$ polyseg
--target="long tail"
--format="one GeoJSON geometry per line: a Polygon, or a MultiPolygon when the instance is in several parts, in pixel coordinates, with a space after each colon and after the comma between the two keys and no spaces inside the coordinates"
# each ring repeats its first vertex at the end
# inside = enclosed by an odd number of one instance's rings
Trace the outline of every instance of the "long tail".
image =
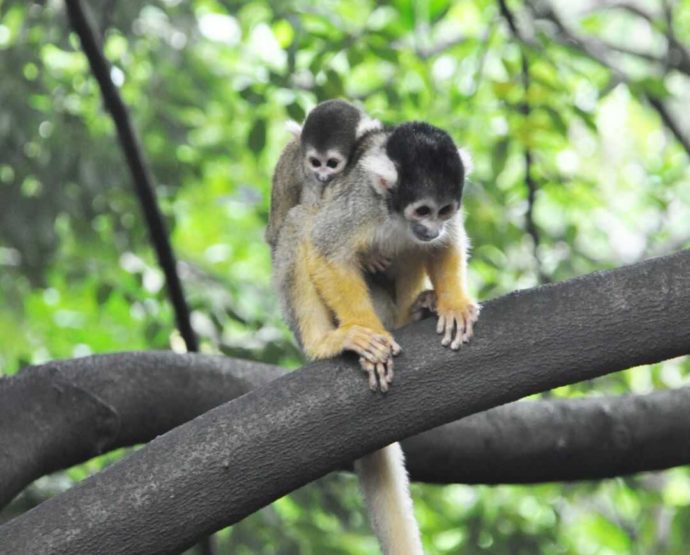
{"type": "Polygon", "coordinates": [[[413,513],[412,500],[409,491],[409,479],[405,469],[403,452],[399,443],[394,443],[380,450],[370,454],[355,462],[355,467],[360,479],[372,526],[381,546],[384,555],[424,555],[419,529],[413,513]]]}

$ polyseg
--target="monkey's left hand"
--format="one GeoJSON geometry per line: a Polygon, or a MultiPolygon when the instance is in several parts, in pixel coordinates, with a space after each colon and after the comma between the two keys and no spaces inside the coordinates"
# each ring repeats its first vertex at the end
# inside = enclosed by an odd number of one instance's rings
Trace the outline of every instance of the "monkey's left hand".
{"type": "Polygon", "coordinates": [[[437,334],[443,334],[441,344],[454,350],[458,350],[462,344],[468,342],[473,334],[473,324],[477,321],[480,310],[480,306],[469,298],[462,298],[457,302],[453,303],[437,301],[437,312],[438,316],[437,329],[437,334]]]}
{"type": "Polygon", "coordinates": [[[391,265],[391,259],[383,255],[376,251],[372,251],[365,254],[360,255],[360,261],[365,271],[372,274],[383,272],[391,265]]]}

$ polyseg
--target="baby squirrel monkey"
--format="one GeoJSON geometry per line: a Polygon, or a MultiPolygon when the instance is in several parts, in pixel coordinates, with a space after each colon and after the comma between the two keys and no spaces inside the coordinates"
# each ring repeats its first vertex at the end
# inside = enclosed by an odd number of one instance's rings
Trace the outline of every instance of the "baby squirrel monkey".
{"type": "MultiPolygon", "coordinates": [[[[424,123],[414,122],[400,125],[391,131],[374,130],[361,137],[344,172],[334,178],[318,204],[299,204],[290,210],[278,236],[274,254],[274,277],[288,322],[310,359],[330,358],[348,349],[359,354],[361,367],[369,374],[370,388],[386,391],[393,378],[393,356],[401,351],[389,331],[411,321],[416,303],[435,305],[443,345],[456,349],[470,338],[480,308],[466,293],[466,238],[459,206],[467,167],[450,137],[444,131],[424,123]],[[381,275],[366,275],[361,268],[362,257],[374,251],[392,261],[381,275]],[[424,291],[427,276],[434,287],[433,296],[424,291]]],[[[374,528],[385,555],[423,554],[419,531],[414,518],[402,451],[397,442],[356,462],[374,528]]]]}
{"type": "Polygon", "coordinates": [[[349,161],[356,143],[363,135],[372,130],[383,128],[379,121],[371,118],[358,108],[343,100],[328,100],[317,105],[308,115],[302,127],[291,121],[289,127],[295,138],[283,149],[273,175],[269,221],[265,237],[270,246],[274,248],[281,227],[289,210],[298,204],[312,204],[320,199],[324,189],[333,178],[342,173],[349,161]]]}

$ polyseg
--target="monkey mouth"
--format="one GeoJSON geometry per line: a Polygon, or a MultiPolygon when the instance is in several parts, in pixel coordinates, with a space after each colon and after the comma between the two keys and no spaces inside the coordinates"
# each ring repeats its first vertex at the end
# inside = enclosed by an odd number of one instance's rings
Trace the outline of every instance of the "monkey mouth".
{"type": "Polygon", "coordinates": [[[331,175],[315,174],[315,176],[319,182],[325,183],[329,182],[332,178],[333,176],[331,175]]]}
{"type": "Polygon", "coordinates": [[[429,243],[434,241],[441,237],[442,233],[439,231],[437,232],[431,231],[421,226],[414,225],[411,230],[414,237],[417,240],[424,243],[429,243]]]}

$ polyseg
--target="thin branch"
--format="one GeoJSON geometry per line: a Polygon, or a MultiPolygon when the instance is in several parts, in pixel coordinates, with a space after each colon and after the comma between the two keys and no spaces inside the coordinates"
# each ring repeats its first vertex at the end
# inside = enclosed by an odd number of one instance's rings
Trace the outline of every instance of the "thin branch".
{"type": "MultiPolygon", "coordinates": [[[[549,6],[544,6],[534,15],[548,20],[555,26],[557,33],[553,38],[566,46],[576,48],[585,55],[609,70],[617,81],[624,83],[629,83],[629,77],[609,61],[605,44],[599,41],[588,42],[566,27],[556,12],[549,6]]],[[[668,109],[660,98],[647,92],[644,96],[659,115],[664,125],[673,135],[688,155],[690,157],[690,140],[680,128],[671,115],[668,109]]],[[[669,55],[672,49],[669,45],[669,55]]]]}
{"type": "Polygon", "coordinates": [[[673,135],[683,148],[690,158],[690,139],[684,134],[662,100],[647,93],[646,98],[650,104],[655,110],[666,127],[673,135]]]}
{"type": "Polygon", "coordinates": [[[616,9],[627,12],[643,19],[653,25],[655,22],[655,18],[653,14],[641,8],[637,5],[633,3],[621,1],[616,1],[614,2],[608,2],[601,4],[594,4],[589,11],[610,10],[616,9]]]}
{"type": "Polygon", "coordinates": [[[518,292],[485,304],[474,340],[459,353],[440,347],[433,320],[426,320],[399,330],[396,335],[404,350],[398,360],[396,382],[387,396],[371,394],[354,358],[322,361],[293,372],[206,413],[164,435],[73,488],[0,527],[3,547],[8,553],[170,553],[192,545],[198,537],[232,524],[285,494],[386,444],[437,426],[554,387],[690,353],[690,331],[686,317],[690,310],[690,250],[673,255],[548,286],[518,292]]]}
{"type": "Polygon", "coordinates": [[[110,113],[117,130],[118,138],[130,171],[135,189],[142,209],[149,233],[159,263],[165,275],[168,294],[174,309],[178,329],[189,351],[198,351],[198,342],[191,325],[189,309],[186,302],[181,282],[177,272],[175,256],[169,241],[166,227],[156,200],[153,178],[144,157],[140,142],[130,119],[128,110],[111,79],[110,65],[104,56],[97,41],[93,25],[89,20],[79,0],[66,0],[67,9],[73,29],[79,37],[94,76],[98,82],[105,106],[110,113]]]}
{"type": "MultiPolygon", "coordinates": [[[[525,170],[525,182],[527,189],[527,209],[525,217],[525,227],[532,240],[533,246],[533,254],[536,264],[539,283],[550,283],[550,277],[544,273],[540,254],[541,236],[534,217],[534,210],[538,186],[533,170],[534,157],[530,146],[525,144],[523,155],[525,170]]],[[[498,0],[500,13],[506,21],[513,37],[520,45],[521,69],[521,81],[523,89],[524,100],[519,105],[519,110],[523,117],[524,122],[528,124],[531,111],[529,100],[530,79],[529,60],[523,46],[526,42],[516,22],[514,15],[508,7],[505,0],[498,0]]]]}

